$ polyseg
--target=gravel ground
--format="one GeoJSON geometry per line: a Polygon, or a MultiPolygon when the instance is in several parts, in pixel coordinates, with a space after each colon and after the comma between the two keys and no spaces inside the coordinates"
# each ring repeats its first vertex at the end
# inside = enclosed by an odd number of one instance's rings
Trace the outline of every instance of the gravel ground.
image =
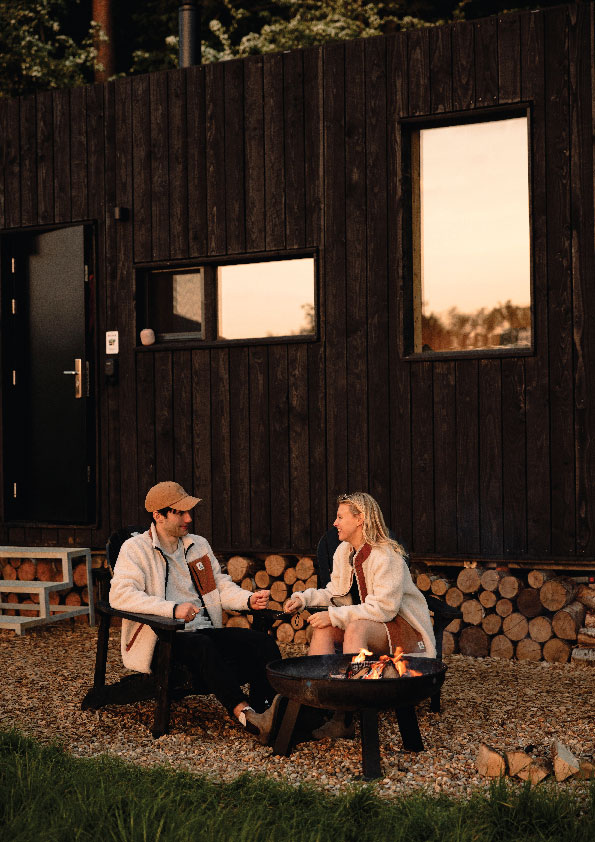
{"type": "MultiPolygon", "coordinates": [[[[160,764],[228,780],[245,771],[255,771],[295,784],[307,781],[337,792],[361,778],[361,746],[358,734],[356,739],[301,743],[289,758],[273,756],[271,748],[261,746],[228,718],[214,697],[189,697],[173,705],[170,734],[154,741],[149,733],[154,708],[151,702],[105,708],[98,712],[81,712],[79,703],[92,682],[97,630],[67,622],[19,636],[0,630],[0,675],[3,679],[0,700],[0,729],[14,727],[44,742],[58,737],[75,756],[90,757],[105,753],[144,765],[160,764]]],[[[594,700],[595,670],[584,666],[469,658],[457,654],[446,658],[449,668],[442,693],[442,714],[430,713],[428,701],[418,706],[418,717],[426,750],[420,754],[404,753],[394,713],[380,714],[381,757],[385,778],[376,783],[379,794],[394,795],[420,788],[461,796],[486,782],[476,774],[475,763],[480,742],[485,741],[498,750],[533,746],[536,753],[547,755],[553,738],[562,740],[575,754],[592,760],[595,755],[594,700]]],[[[117,679],[122,673],[119,656],[119,632],[112,634],[108,664],[108,681],[117,679]]],[[[289,644],[284,651],[285,656],[306,654],[303,647],[289,644]]],[[[559,785],[584,791],[586,785],[572,780],[559,785]]]]}

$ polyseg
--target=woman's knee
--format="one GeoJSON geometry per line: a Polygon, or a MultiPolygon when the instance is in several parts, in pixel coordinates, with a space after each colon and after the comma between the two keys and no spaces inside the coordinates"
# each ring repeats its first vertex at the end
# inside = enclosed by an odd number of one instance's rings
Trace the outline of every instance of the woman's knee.
{"type": "Polygon", "coordinates": [[[358,620],[349,623],[345,630],[344,647],[344,652],[357,652],[362,648],[366,648],[376,652],[385,650],[387,646],[386,634],[382,623],[365,620],[358,620]]]}
{"type": "Polygon", "coordinates": [[[355,640],[362,640],[367,637],[368,629],[368,623],[364,620],[358,620],[350,622],[346,627],[344,638],[345,642],[355,640]]]}

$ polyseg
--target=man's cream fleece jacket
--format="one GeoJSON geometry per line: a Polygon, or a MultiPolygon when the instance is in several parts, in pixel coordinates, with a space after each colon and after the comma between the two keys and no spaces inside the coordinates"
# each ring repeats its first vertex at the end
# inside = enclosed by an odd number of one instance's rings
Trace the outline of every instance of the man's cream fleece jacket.
{"type": "MultiPolygon", "coordinates": [[[[166,583],[166,563],[159,549],[151,528],[147,532],[129,539],[122,545],[115,567],[109,595],[110,605],[116,609],[165,617],[173,617],[175,602],[165,599],[166,583]]],[[[247,610],[250,593],[236,585],[228,575],[222,573],[220,566],[207,540],[201,536],[190,534],[182,539],[187,562],[209,555],[217,588],[201,598],[215,628],[222,628],[222,609],[235,610],[247,610]]],[[[138,631],[140,623],[122,619],[121,650],[124,667],[144,673],[151,673],[151,662],[157,637],[146,624],[138,631]],[[126,650],[136,632],[132,646],[126,650]]]]}

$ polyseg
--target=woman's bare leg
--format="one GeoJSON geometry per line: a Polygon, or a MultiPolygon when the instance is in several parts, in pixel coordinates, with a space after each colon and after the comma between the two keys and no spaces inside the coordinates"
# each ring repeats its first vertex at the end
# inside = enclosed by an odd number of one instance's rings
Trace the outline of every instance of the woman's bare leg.
{"type": "Polygon", "coordinates": [[[330,626],[325,626],[327,627],[314,629],[309,649],[309,655],[322,655],[335,653],[335,642],[341,643],[343,640],[343,630],[330,626]]]}
{"type": "Polygon", "coordinates": [[[359,620],[353,622],[348,625],[344,633],[343,648],[343,653],[357,653],[364,648],[376,654],[389,653],[389,643],[385,627],[383,623],[369,620],[359,620]]]}

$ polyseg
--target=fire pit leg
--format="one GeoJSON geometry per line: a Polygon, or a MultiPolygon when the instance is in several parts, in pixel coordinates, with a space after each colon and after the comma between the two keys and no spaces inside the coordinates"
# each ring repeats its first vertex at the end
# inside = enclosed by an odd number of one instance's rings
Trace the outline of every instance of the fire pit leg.
{"type": "Polygon", "coordinates": [[[382,772],[380,760],[379,738],[378,731],[378,711],[375,709],[364,709],[360,711],[360,724],[362,747],[362,759],[363,775],[365,780],[372,780],[382,777],[382,772]]]}
{"type": "Polygon", "coordinates": [[[294,729],[301,706],[301,702],[291,699],[289,699],[273,748],[273,754],[285,756],[289,755],[289,748],[294,729]]]}
{"type": "Polygon", "coordinates": [[[418,752],[424,750],[424,746],[419,728],[417,716],[414,706],[405,708],[397,708],[395,711],[403,743],[403,748],[407,751],[418,752]]]}

